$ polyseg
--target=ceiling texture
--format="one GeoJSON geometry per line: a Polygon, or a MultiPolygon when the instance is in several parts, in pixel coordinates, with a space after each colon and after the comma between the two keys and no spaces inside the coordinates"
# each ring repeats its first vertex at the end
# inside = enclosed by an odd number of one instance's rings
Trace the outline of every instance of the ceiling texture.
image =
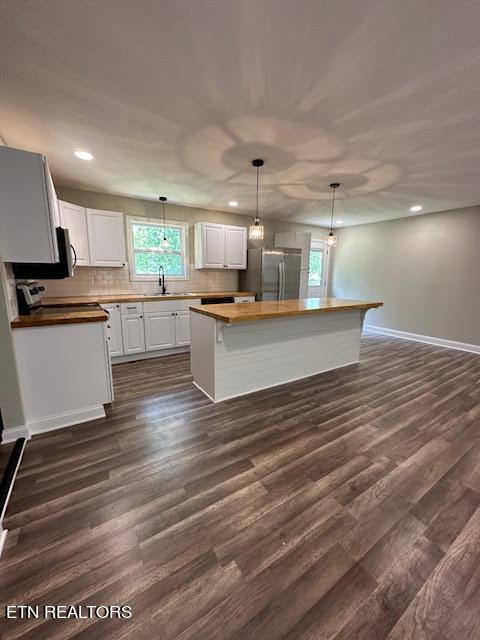
{"type": "Polygon", "coordinates": [[[0,6],[0,134],[8,145],[46,153],[57,184],[147,199],[165,195],[176,204],[228,211],[228,200],[239,200],[238,213],[252,213],[255,203],[255,174],[250,161],[258,156],[266,161],[260,175],[260,213],[269,217],[319,225],[330,223],[331,182],[339,181],[336,217],[348,225],[413,215],[408,210],[414,203],[423,205],[423,213],[480,204],[480,2],[474,0],[156,0],[3,0],[0,6]],[[88,149],[96,158],[86,163],[72,156],[75,149],[88,149]]]}

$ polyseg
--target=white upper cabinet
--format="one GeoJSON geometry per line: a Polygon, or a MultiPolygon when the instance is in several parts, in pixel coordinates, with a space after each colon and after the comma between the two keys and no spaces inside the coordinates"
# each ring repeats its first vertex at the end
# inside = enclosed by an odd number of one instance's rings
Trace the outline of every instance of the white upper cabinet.
{"type": "Polygon", "coordinates": [[[247,236],[245,228],[228,225],[225,228],[225,263],[227,268],[234,269],[246,269],[247,245],[247,236]]]}
{"type": "Polygon", "coordinates": [[[70,242],[74,249],[77,259],[76,266],[86,266],[90,265],[90,255],[88,238],[87,219],[87,213],[85,208],[65,202],[59,201],[60,216],[61,226],[69,230],[69,234],[70,242]]]}
{"type": "Polygon", "coordinates": [[[205,268],[224,269],[245,269],[247,256],[247,229],[243,227],[204,222],[195,224],[195,267],[201,269],[205,268]]]}
{"type": "Polygon", "coordinates": [[[47,263],[58,262],[59,258],[55,227],[58,226],[58,210],[57,199],[46,160],[43,155],[6,147],[0,145],[0,258],[6,262],[47,263]]]}
{"type": "Polygon", "coordinates": [[[89,209],[59,200],[61,226],[69,230],[70,241],[75,250],[77,258],[77,266],[90,266],[121,267],[126,265],[125,242],[123,213],[93,209],[89,209]]]}
{"type": "Polygon", "coordinates": [[[100,266],[117,267],[125,265],[125,247],[123,213],[119,212],[114,212],[92,209],[87,209],[87,221],[90,255],[90,262],[91,266],[100,266]]]}
{"type": "Polygon", "coordinates": [[[198,232],[200,236],[199,251],[196,251],[196,268],[210,268],[223,269],[225,264],[224,240],[225,236],[225,230],[224,225],[211,223],[200,223],[200,225],[196,225],[196,234],[198,227],[198,232]],[[197,265],[197,253],[199,260],[197,265]]]}

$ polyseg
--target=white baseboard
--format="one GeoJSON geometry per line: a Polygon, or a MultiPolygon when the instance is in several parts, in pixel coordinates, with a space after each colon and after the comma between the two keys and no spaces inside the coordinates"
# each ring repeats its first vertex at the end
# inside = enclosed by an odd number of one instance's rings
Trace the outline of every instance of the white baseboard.
{"type": "Polygon", "coordinates": [[[214,403],[216,403],[216,401],[198,384],[194,381],[193,380],[193,385],[205,395],[208,399],[214,403]]]}
{"type": "Polygon", "coordinates": [[[29,428],[25,425],[17,427],[9,428],[5,428],[2,435],[2,444],[14,442],[19,438],[23,438],[30,439],[31,435],[29,428]]]}
{"type": "Polygon", "coordinates": [[[162,350],[158,350],[118,356],[111,357],[111,361],[112,365],[121,363],[132,362],[140,360],[144,360],[154,358],[164,357],[178,354],[188,352],[190,351],[190,347],[186,346],[184,347],[180,347],[162,350]]]}
{"type": "Polygon", "coordinates": [[[27,427],[32,435],[43,433],[70,426],[105,417],[105,411],[103,405],[90,407],[76,411],[50,416],[33,421],[28,422],[27,427]]]}
{"type": "Polygon", "coordinates": [[[49,416],[37,420],[29,421],[25,426],[4,429],[2,444],[4,444],[15,441],[18,437],[23,437],[30,439],[33,435],[47,432],[67,427],[105,417],[105,410],[103,405],[100,405],[75,411],[49,416]]]}
{"type": "Polygon", "coordinates": [[[480,345],[476,345],[467,343],[417,334],[409,332],[396,330],[387,328],[369,325],[364,325],[364,330],[397,338],[420,342],[442,347],[480,354],[480,345]]]}

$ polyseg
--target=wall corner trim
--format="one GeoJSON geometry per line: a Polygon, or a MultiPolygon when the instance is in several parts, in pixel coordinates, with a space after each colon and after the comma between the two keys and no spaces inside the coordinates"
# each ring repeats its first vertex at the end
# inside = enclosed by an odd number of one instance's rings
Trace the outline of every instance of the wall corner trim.
{"type": "Polygon", "coordinates": [[[480,354],[480,345],[476,345],[467,343],[413,333],[376,326],[370,325],[364,325],[364,331],[376,333],[407,340],[425,343],[441,347],[469,352],[473,353],[480,354]]]}

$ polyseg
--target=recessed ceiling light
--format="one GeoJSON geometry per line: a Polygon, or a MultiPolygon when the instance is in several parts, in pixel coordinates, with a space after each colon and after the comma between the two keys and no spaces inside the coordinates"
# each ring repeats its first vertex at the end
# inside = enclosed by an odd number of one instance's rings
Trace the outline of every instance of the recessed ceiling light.
{"type": "Polygon", "coordinates": [[[93,154],[85,150],[76,150],[74,153],[75,156],[80,159],[89,161],[93,159],[94,158],[93,154]]]}
{"type": "Polygon", "coordinates": [[[344,221],[343,220],[339,220],[338,219],[337,224],[343,224],[344,221]]]}
{"type": "Polygon", "coordinates": [[[232,200],[228,202],[228,205],[231,207],[237,207],[239,203],[235,200],[232,200]]]}
{"type": "Polygon", "coordinates": [[[422,210],[423,208],[423,206],[421,205],[414,205],[410,207],[410,211],[413,212],[417,212],[422,210]]]}

